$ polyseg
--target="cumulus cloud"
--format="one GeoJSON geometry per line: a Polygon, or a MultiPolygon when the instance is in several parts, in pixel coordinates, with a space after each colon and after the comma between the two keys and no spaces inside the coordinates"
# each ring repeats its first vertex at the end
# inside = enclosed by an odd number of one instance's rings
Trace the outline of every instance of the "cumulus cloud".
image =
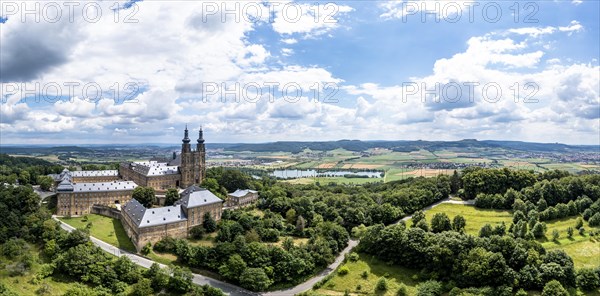
{"type": "MultiPolygon", "coordinates": [[[[269,3],[273,8],[275,14],[272,25],[274,31],[280,34],[287,36],[297,34],[305,38],[312,38],[326,34],[339,27],[339,18],[353,11],[352,7],[332,2],[323,4],[314,4],[300,3],[289,1],[274,1],[269,3]]],[[[295,42],[294,38],[286,38],[283,42],[295,42]]]]}
{"type": "MultiPolygon", "coordinates": [[[[56,22],[52,23],[44,22],[35,22],[34,17],[30,15],[31,18],[26,18],[27,22],[23,22],[16,16],[10,20],[3,23],[0,32],[0,67],[2,71],[0,82],[30,81],[40,77],[45,73],[67,63],[74,49],[82,38],[82,34],[77,24],[69,23],[68,18],[61,18],[56,22]]],[[[30,2],[22,2],[20,7],[32,10],[36,3],[30,2]]]]}
{"type": "Polygon", "coordinates": [[[579,31],[583,30],[583,26],[577,21],[573,20],[569,25],[556,27],[551,26],[541,27],[526,27],[509,29],[508,32],[517,34],[522,35],[528,35],[536,38],[542,35],[547,35],[552,34],[558,31],[562,32],[566,32],[570,35],[575,32],[579,32],[579,31]]]}
{"type": "MultiPolygon", "coordinates": [[[[528,29],[492,33],[468,39],[466,50],[450,57],[437,60],[434,64],[431,74],[423,77],[415,77],[401,84],[386,86],[370,83],[344,87],[348,93],[361,96],[357,101],[358,115],[373,118],[387,118],[407,128],[413,124],[435,134],[440,126],[451,130],[453,135],[463,134],[469,137],[492,138],[504,135],[508,138],[519,138],[538,141],[544,140],[533,127],[542,120],[547,127],[566,129],[570,126],[579,132],[565,137],[573,139],[585,132],[579,127],[583,124],[598,133],[598,125],[600,98],[600,67],[588,64],[566,64],[557,59],[553,59],[544,65],[541,62],[545,54],[536,40],[515,41],[510,34],[526,34],[534,38],[543,34],[528,29]]],[[[554,28],[549,34],[562,31],[554,28]]],[[[569,27],[578,26],[573,21],[569,27]]]]}

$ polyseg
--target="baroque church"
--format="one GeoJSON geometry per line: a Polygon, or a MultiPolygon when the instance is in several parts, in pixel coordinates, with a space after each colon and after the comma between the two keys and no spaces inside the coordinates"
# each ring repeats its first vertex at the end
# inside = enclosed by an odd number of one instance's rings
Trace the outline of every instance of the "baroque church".
{"type": "Polygon", "coordinates": [[[205,177],[206,168],[205,159],[205,147],[202,128],[200,128],[195,151],[192,147],[187,126],[186,126],[180,154],[174,153],[172,160],[153,160],[141,162],[121,163],[119,169],[119,173],[122,179],[126,181],[132,181],[141,186],[152,187],[158,194],[163,193],[170,188],[186,188],[195,184],[201,184],[205,177]]]}

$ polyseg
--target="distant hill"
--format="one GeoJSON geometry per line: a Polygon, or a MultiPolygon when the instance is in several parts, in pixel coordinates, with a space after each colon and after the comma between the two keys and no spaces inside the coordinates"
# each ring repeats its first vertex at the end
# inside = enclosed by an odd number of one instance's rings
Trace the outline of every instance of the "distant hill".
{"type": "Polygon", "coordinates": [[[416,151],[423,149],[432,151],[456,148],[502,148],[513,150],[528,152],[600,152],[600,146],[596,145],[570,145],[555,143],[538,143],[514,141],[496,141],[490,140],[482,141],[470,140],[452,141],[371,141],[348,140],[317,142],[303,142],[281,141],[269,143],[245,144],[227,144],[221,147],[217,144],[212,144],[212,148],[225,148],[231,151],[275,152],[286,152],[297,153],[307,149],[321,151],[326,151],[341,148],[346,150],[358,152],[367,150],[373,148],[384,148],[400,152],[407,152],[416,151]]]}
{"type": "MultiPolygon", "coordinates": [[[[299,153],[306,149],[317,151],[328,151],[341,148],[350,151],[359,152],[374,148],[384,148],[399,152],[408,152],[422,150],[435,151],[449,149],[490,148],[502,148],[513,151],[570,153],[577,152],[600,152],[600,145],[571,145],[556,143],[541,143],[514,141],[482,140],[466,139],[458,141],[370,141],[348,140],[313,142],[305,141],[281,141],[266,143],[207,143],[207,149],[222,149],[230,151],[273,152],[282,152],[299,153]]],[[[176,150],[181,146],[177,145],[160,147],[155,144],[117,145],[106,144],[92,147],[86,147],[70,145],[53,147],[49,146],[42,147],[38,146],[0,146],[0,153],[13,154],[47,154],[70,153],[90,153],[115,149],[147,149],[156,148],[176,150]]]]}
{"type": "Polygon", "coordinates": [[[51,166],[55,164],[45,160],[32,157],[12,157],[6,154],[0,153],[0,165],[5,165],[11,167],[15,167],[32,166],[36,165],[47,166],[51,166]]]}
{"type": "Polygon", "coordinates": [[[67,146],[45,147],[40,147],[18,146],[0,146],[0,153],[11,154],[43,154],[58,153],[63,152],[61,153],[78,152],[92,152],[92,149],[76,146],[67,146]]]}

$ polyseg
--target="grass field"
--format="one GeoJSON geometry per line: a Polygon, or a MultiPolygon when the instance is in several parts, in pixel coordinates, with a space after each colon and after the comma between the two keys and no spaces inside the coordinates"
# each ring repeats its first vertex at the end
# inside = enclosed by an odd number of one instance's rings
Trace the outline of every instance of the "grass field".
{"type": "Polygon", "coordinates": [[[281,247],[282,244],[285,239],[289,237],[290,239],[291,237],[295,246],[298,246],[302,244],[307,244],[309,240],[308,238],[295,237],[289,236],[283,236],[278,238],[280,240],[274,243],[266,243],[264,244],[281,247]]]}
{"type": "Polygon", "coordinates": [[[88,219],[86,223],[83,217],[65,218],[59,218],[64,222],[76,228],[85,228],[87,224],[91,222],[92,226],[90,229],[90,235],[110,244],[135,253],[136,251],[134,246],[128,237],[120,221],[121,220],[94,214],[90,214],[86,215],[88,219]]]}
{"type": "Polygon", "coordinates": [[[173,254],[157,252],[153,250],[147,255],[145,256],[157,262],[162,264],[167,265],[175,264],[177,260],[177,256],[173,254]]]}
{"type": "MultiPolygon", "coordinates": [[[[476,209],[474,206],[444,203],[437,206],[432,209],[425,212],[427,221],[430,223],[433,216],[437,213],[446,213],[451,220],[457,215],[462,215],[466,220],[466,227],[465,229],[468,234],[478,235],[480,229],[487,223],[491,224],[493,226],[505,222],[507,229],[512,221],[512,215],[509,211],[476,209]]],[[[409,225],[411,222],[407,222],[409,225]]]]}
{"type": "Polygon", "coordinates": [[[320,288],[315,292],[325,295],[342,295],[347,289],[349,293],[367,295],[395,295],[401,283],[405,284],[410,295],[416,295],[416,285],[419,283],[415,279],[418,272],[404,267],[388,265],[384,262],[370,255],[360,254],[360,259],[355,262],[348,261],[345,265],[349,268],[349,273],[345,275],[335,275],[320,288]],[[388,289],[385,293],[375,293],[375,288],[377,281],[382,277],[387,277],[388,289]],[[361,277],[364,271],[368,272],[368,278],[361,277]]]}
{"type": "MultiPolygon", "coordinates": [[[[550,237],[554,229],[559,230],[560,236],[559,242],[550,241],[546,238],[537,240],[547,249],[562,249],[573,258],[576,268],[593,267],[600,266],[600,237],[581,236],[576,232],[572,238],[568,238],[567,232],[567,228],[576,224],[577,217],[570,217],[546,222],[548,229],[545,236],[550,237]]],[[[476,209],[474,206],[453,204],[441,204],[426,212],[426,217],[429,223],[436,213],[444,212],[448,215],[450,219],[459,214],[466,218],[466,233],[474,235],[478,235],[480,229],[487,223],[493,226],[505,222],[507,229],[512,221],[512,215],[509,211],[476,209]]],[[[589,230],[590,226],[584,220],[584,228],[589,230]]]]}

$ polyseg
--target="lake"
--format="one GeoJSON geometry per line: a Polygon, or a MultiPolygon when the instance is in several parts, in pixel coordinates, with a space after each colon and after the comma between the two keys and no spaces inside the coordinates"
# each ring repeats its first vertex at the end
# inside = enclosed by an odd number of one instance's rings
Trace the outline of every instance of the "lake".
{"type": "Polygon", "coordinates": [[[291,178],[321,177],[343,177],[347,175],[363,176],[371,178],[382,178],[382,172],[376,172],[362,171],[356,172],[348,171],[344,171],[308,170],[299,170],[289,169],[287,170],[276,170],[270,173],[270,175],[275,177],[284,179],[291,178]]]}

